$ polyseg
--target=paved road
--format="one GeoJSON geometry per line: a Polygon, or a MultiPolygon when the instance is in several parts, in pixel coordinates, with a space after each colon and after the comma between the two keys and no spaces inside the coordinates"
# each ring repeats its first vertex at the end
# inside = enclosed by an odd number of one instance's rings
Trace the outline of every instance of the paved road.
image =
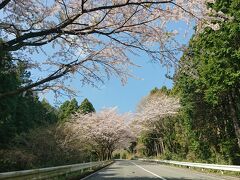
{"type": "Polygon", "coordinates": [[[99,171],[92,175],[85,178],[83,179],[86,180],[103,180],[107,179],[120,180],[150,180],[154,179],[167,180],[240,180],[240,178],[234,177],[217,175],[213,174],[207,174],[188,169],[184,168],[181,168],[154,163],[138,161],[118,160],[120,161],[117,161],[113,164],[99,171]]]}

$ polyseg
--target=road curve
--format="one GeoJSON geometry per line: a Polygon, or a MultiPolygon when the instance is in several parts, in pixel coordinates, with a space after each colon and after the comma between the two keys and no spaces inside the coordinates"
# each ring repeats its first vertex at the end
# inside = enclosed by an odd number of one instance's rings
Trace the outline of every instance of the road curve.
{"type": "Polygon", "coordinates": [[[224,176],[214,174],[210,174],[198,172],[193,170],[165,165],[154,163],[138,161],[120,160],[118,160],[113,164],[89,176],[82,179],[83,180],[103,180],[107,179],[120,180],[150,180],[154,179],[165,180],[239,180],[240,178],[236,177],[224,176]]]}

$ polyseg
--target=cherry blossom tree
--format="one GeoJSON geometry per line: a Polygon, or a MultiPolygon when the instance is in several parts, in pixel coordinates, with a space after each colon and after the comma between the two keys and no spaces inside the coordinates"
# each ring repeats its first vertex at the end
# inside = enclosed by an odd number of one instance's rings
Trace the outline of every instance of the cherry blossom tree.
{"type": "Polygon", "coordinates": [[[77,113],[72,116],[71,120],[65,123],[64,126],[66,136],[63,145],[71,146],[72,145],[76,146],[78,144],[84,144],[90,147],[97,155],[101,160],[110,159],[112,156],[112,152],[117,149],[120,148],[128,147],[130,143],[134,138],[133,133],[132,135],[128,122],[131,114],[123,114],[121,115],[117,113],[117,108],[108,108],[101,111],[97,113],[91,113],[87,114],[77,113]]]}
{"type": "Polygon", "coordinates": [[[114,75],[121,79],[122,83],[126,83],[127,79],[131,74],[128,67],[135,64],[129,59],[129,53],[138,54],[144,51],[152,60],[161,62],[165,65],[171,65],[177,61],[176,55],[181,48],[174,39],[177,31],[167,31],[167,23],[182,20],[189,22],[193,20],[200,24],[206,23],[208,12],[206,4],[207,0],[97,0],[54,0],[50,1],[32,0],[0,0],[0,7],[1,16],[0,25],[0,35],[2,40],[0,44],[0,52],[10,52],[14,60],[27,62],[29,69],[40,70],[35,75],[36,80],[17,89],[7,92],[0,92],[0,98],[18,94],[31,89],[37,91],[51,89],[56,92],[59,90],[69,90],[68,86],[63,83],[78,73],[81,83],[95,85],[99,82],[103,82],[114,75]]]}
{"type": "Polygon", "coordinates": [[[167,116],[173,116],[177,114],[180,108],[179,98],[169,96],[163,93],[158,93],[146,97],[142,100],[138,106],[137,112],[135,116],[135,121],[136,121],[140,124],[148,124],[151,122],[153,122],[161,118],[163,118],[167,116]]]}
{"type": "MultiPolygon", "coordinates": [[[[147,133],[154,134],[154,138],[152,139],[154,143],[153,145],[157,155],[164,153],[165,150],[164,141],[166,135],[165,132],[169,130],[167,126],[166,125],[166,121],[168,121],[167,117],[175,116],[177,115],[180,108],[180,105],[179,100],[177,97],[173,97],[166,94],[160,91],[159,92],[152,94],[151,94],[143,99],[140,103],[138,107],[137,112],[135,115],[134,120],[131,125],[133,132],[135,132],[135,135],[139,136],[142,134],[147,133]]],[[[152,137],[147,137],[150,138],[152,137]]]]}

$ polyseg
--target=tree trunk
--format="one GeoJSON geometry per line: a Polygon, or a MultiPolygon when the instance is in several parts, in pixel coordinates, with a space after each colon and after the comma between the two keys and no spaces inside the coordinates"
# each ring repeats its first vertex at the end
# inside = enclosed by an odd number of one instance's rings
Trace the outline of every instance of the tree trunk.
{"type": "Polygon", "coordinates": [[[235,132],[236,137],[238,142],[238,146],[240,149],[240,128],[238,116],[237,111],[237,105],[234,100],[234,95],[233,97],[230,93],[229,96],[229,103],[230,113],[232,120],[235,132]]]}
{"type": "Polygon", "coordinates": [[[165,152],[164,143],[162,138],[161,140],[162,152],[163,155],[165,152]]]}

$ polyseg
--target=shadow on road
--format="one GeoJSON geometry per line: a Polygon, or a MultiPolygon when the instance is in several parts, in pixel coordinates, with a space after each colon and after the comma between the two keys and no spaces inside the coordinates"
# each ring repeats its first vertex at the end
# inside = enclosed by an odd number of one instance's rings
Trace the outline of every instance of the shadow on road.
{"type": "MultiPolygon", "coordinates": [[[[161,179],[157,177],[125,177],[127,176],[121,177],[122,176],[115,177],[113,177],[117,175],[114,173],[109,173],[107,174],[98,174],[96,178],[96,176],[92,176],[86,179],[87,180],[95,180],[93,179],[102,180],[108,179],[111,180],[109,179],[118,180],[146,180],[161,179]]],[[[193,180],[195,179],[187,178],[181,178],[183,177],[175,178],[168,178],[162,177],[168,180],[193,180]]],[[[136,172],[131,173],[134,175],[135,173],[136,172]]],[[[116,168],[112,168],[110,169],[114,169],[116,168]]]]}
{"type": "MultiPolygon", "coordinates": [[[[105,175],[103,176],[98,176],[96,179],[101,180],[109,179],[110,180],[110,179],[113,180],[111,179],[116,180],[148,180],[161,179],[157,177],[113,177],[114,174],[110,174],[112,175],[109,175],[109,177],[105,175]]],[[[193,179],[189,179],[178,177],[180,178],[167,178],[167,180],[195,180],[193,179]]],[[[92,178],[88,178],[92,180],[93,179],[95,179],[94,177],[92,178]]]]}
{"type": "Polygon", "coordinates": [[[157,179],[162,180],[160,179],[173,180],[200,180],[215,179],[219,180],[223,178],[213,178],[212,176],[208,176],[197,173],[193,173],[187,169],[183,169],[175,167],[171,167],[163,165],[159,165],[155,163],[137,162],[133,161],[119,160],[113,164],[102,170],[86,178],[86,180],[107,180],[105,179],[114,180],[150,180],[157,179]]]}

